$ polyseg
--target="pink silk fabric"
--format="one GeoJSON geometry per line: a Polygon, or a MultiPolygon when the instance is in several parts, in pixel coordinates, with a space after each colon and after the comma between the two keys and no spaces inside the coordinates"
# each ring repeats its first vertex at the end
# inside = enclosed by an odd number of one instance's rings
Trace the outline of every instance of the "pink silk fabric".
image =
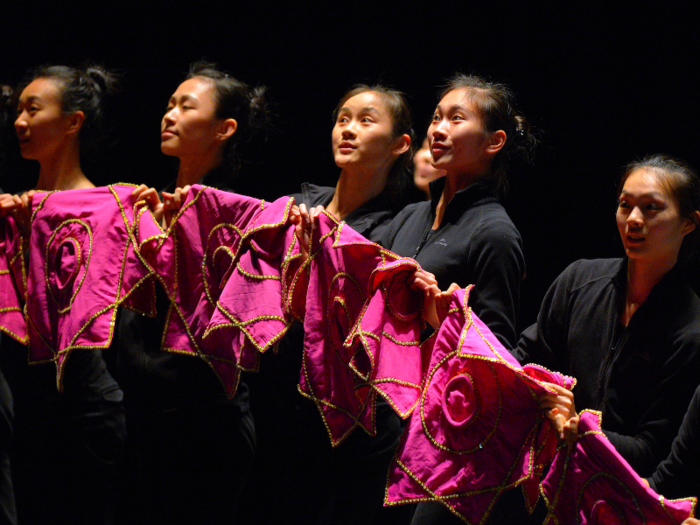
{"type": "Polygon", "coordinates": [[[241,370],[258,370],[258,353],[272,344],[286,331],[290,321],[284,316],[280,267],[289,253],[294,254],[295,246],[283,248],[280,241],[293,244],[293,227],[287,222],[293,199],[283,198],[271,204],[256,199],[194,184],[167,231],[154,236],[140,229],[148,224],[148,215],[139,224],[138,238],[142,254],[154,269],[170,300],[162,341],[162,350],[200,357],[212,367],[229,396],[235,395],[241,370]]]}
{"type": "Polygon", "coordinates": [[[657,525],[678,524],[693,514],[696,503],[696,498],[668,500],[644,485],[641,479],[610,443],[601,430],[602,417],[600,412],[585,410],[580,414],[578,442],[570,452],[565,446],[559,450],[541,486],[542,495],[550,511],[544,524],[579,523],[583,525],[614,525],[648,523],[657,525]]]}
{"type": "Polygon", "coordinates": [[[430,358],[418,406],[411,416],[389,471],[385,500],[385,506],[425,501],[437,501],[468,523],[484,523],[496,501],[503,492],[536,477],[539,463],[553,456],[556,440],[550,437],[554,433],[538,406],[538,398],[549,390],[542,381],[572,388],[576,380],[535,366],[522,368],[485,325],[467,306],[469,288],[454,293],[449,314],[437,334],[425,342],[423,350],[430,358]]]}
{"type": "MultiPolygon", "coordinates": [[[[420,310],[421,306],[420,294],[409,289],[407,281],[418,267],[415,261],[403,259],[371,242],[328,213],[322,213],[311,241],[310,255],[304,267],[308,272],[308,285],[306,289],[304,326],[305,332],[304,349],[299,389],[302,394],[315,402],[321,414],[333,446],[337,446],[358,426],[371,435],[376,435],[375,420],[376,398],[378,393],[386,398],[398,413],[406,417],[416,402],[419,392],[421,364],[419,342],[421,322],[420,310]]],[[[303,293],[303,285],[292,286],[292,294],[303,293]]]]}
{"type": "Polygon", "coordinates": [[[131,201],[133,186],[116,185],[104,187],[48,193],[38,192],[34,195],[29,254],[26,313],[29,336],[29,363],[54,362],[57,368],[57,387],[62,391],[62,378],[69,355],[74,350],[88,350],[108,347],[112,339],[118,306],[123,304],[139,311],[153,314],[154,298],[150,289],[140,290],[141,286],[148,282],[152,273],[139,257],[133,238],[134,213],[131,201]]]}
{"type": "Polygon", "coordinates": [[[28,344],[27,326],[23,311],[23,306],[26,300],[26,269],[24,265],[23,248],[25,242],[18,229],[14,217],[0,217],[0,329],[21,343],[28,344]]]}

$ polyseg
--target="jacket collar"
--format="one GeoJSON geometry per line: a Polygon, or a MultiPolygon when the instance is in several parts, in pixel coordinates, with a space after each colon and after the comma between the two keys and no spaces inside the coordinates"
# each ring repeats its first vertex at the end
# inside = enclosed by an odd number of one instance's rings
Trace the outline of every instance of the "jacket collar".
{"type": "MultiPolygon", "coordinates": [[[[479,180],[461,190],[457,191],[447,206],[445,214],[446,217],[453,213],[457,213],[461,214],[463,210],[474,206],[492,202],[499,202],[492,184],[485,180],[479,180]]],[[[431,209],[434,214],[443,192],[446,180],[446,177],[442,177],[435,180],[430,183],[431,209]]]]}

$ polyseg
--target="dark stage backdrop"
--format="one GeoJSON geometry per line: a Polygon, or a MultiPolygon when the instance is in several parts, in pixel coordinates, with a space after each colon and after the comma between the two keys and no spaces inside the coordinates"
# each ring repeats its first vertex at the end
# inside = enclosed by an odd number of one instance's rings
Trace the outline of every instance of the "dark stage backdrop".
{"type": "MultiPolygon", "coordinates": [[[[250,84],[266,84],[275,103],[277,132],[270,138],[260,164],[248,166],[242,174],[248,193],[270,199],[296,190],[302,180],[333,185],[338,174],[330,152],[331,113],[340,96],[354,83],[382,81],[410,94],[418,134],[424,135],[440,84],[455,71],[472,72],[510,84],[518,95],[521,109],[542,131],[543,142],[533,166],[514,170],[506,207],[523,235],[528,268],[524,289],[522,325],[533,321],[546,288],[566,265],[581,257],[617,256],[622,253],[614,222],[616,180],[624,163],[648,153],[666,152],[700,167],[698,82],[699,32],[688,5],[670,2],[635,2],[633,7],[596,7],[587,2],[550,2],[547,8],[528,2],[433,2],[411,9],[408,3],[374,4],[327,2],[328,7],[312,8],[300,2],[277,10],[268,1],[200,3],[100,2],[79,9],[63,2],[48,9],[35,2],[18,2],[4,8],[0,45],[0,82],[15,84],[29,67],[44,63],[76,64],[88,59],[122,71],[125,89],[115,118],[122,140],[108,155],[105,165],[91,174],[97,182],[142,182],[159,187],[174,176],[176,167],[159,152],[159,123],[169,97],[194,59],[209,58],[250,84]]],[[[10,163],[11,170],[1,175],[0,185],[13,190],[31,186],[32,166],[10,163]]]]}

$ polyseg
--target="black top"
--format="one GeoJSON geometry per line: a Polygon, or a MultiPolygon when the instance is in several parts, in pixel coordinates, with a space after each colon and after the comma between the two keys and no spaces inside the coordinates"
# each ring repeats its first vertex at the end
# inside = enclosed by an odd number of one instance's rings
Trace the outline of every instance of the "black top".
{"type": "Polygon", "coordinates": [[[441,224],[436,231],[432,229],[437,205],[442,195],[445,181],[444,177],[430,183],[431,201],[412,204],[403,209],[388,226],[379,243],[402,256],[413,257],[425,270],[435,274],[439,287],[445,291],[453,281],[463,287],[472,284],[476,285],[470,296],[470,304],[478,315],[505,346],[512,349],[517,339],[515,327],[520,294],[520,284],[525,272],[521,237],[490,185],[485,182],[477,182],[457,192],[448,204],[441,224]]]}
{"type": "Polygon", "coordinates": [[[700,497],[700,386],[695,392],[688,410],[684,418],[678,435],[673,443],[671,452],[667,459],[661,463],[649,481],[654,490],[668,498],[678,498],[690,496],[700,497]]]}
{"type": "MultiPolygon", "coordinates": [[[[388,197],[383,193],[351,212],[343,220],[356,231],[370,240],[375,242],[379,240],[394,215],[388,197]]],[[[321,205],[325,207],[330,203],[335,193],[335,187],[323,187],[304,182],[301,186],[301,193],[292,195],[295,199],[297,205],[304,204],[309,207],[321,205]]]]}
{"type": "Polygon", "coordinates": [[[579,260],[569,266],[556,280],[546,294],[536,323],[523,332],[515,353],[521,363],[534,362],[551,369],[575,376],[578,382],[574,390],[577,411],[587,408],[602,410],[604,431],[617,450],[641,476],[648,476],[668,454],[694,390],[700,382],[700,300],[685,283],[679,269],[672,270],[653,289],[645,301],[634,314],[626,328],[620,323],[626,288],[626,259],[579,260]]]}

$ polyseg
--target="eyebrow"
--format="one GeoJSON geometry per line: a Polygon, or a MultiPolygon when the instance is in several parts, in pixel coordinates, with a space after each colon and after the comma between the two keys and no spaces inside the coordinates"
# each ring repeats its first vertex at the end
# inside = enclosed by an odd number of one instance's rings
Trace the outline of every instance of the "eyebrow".
{"type": "Polygon", "coordinates": [[[32,95],[24,99],[24,101],[21,97],[18,101],[19,104],[28,103],[30,103],[36,101],[41,101],[41,98],[37,95],[32,95]]]}
{"type": "Polygon", "coordinates": [[[658,192],[652,192],[644,193],[637,195],[623,189],[620,194],[621,195],[630,196],[638,198],[653,198],[659,200],[665,200],[666,196],[662,193],[658,192]]]}
{"type": "MultiPolygon", "coordinates": [[[[378,115],[380,114],[379,110],[372,106],[366,106],[362,108],[361,108],[359,112],[360,113],[365,113],[369,112],[374,113],[378,115]]],[[[342,107],[339,111],[339,113],[345,112],[349,112],[351,111],[349,107],[342,107]]]]}

